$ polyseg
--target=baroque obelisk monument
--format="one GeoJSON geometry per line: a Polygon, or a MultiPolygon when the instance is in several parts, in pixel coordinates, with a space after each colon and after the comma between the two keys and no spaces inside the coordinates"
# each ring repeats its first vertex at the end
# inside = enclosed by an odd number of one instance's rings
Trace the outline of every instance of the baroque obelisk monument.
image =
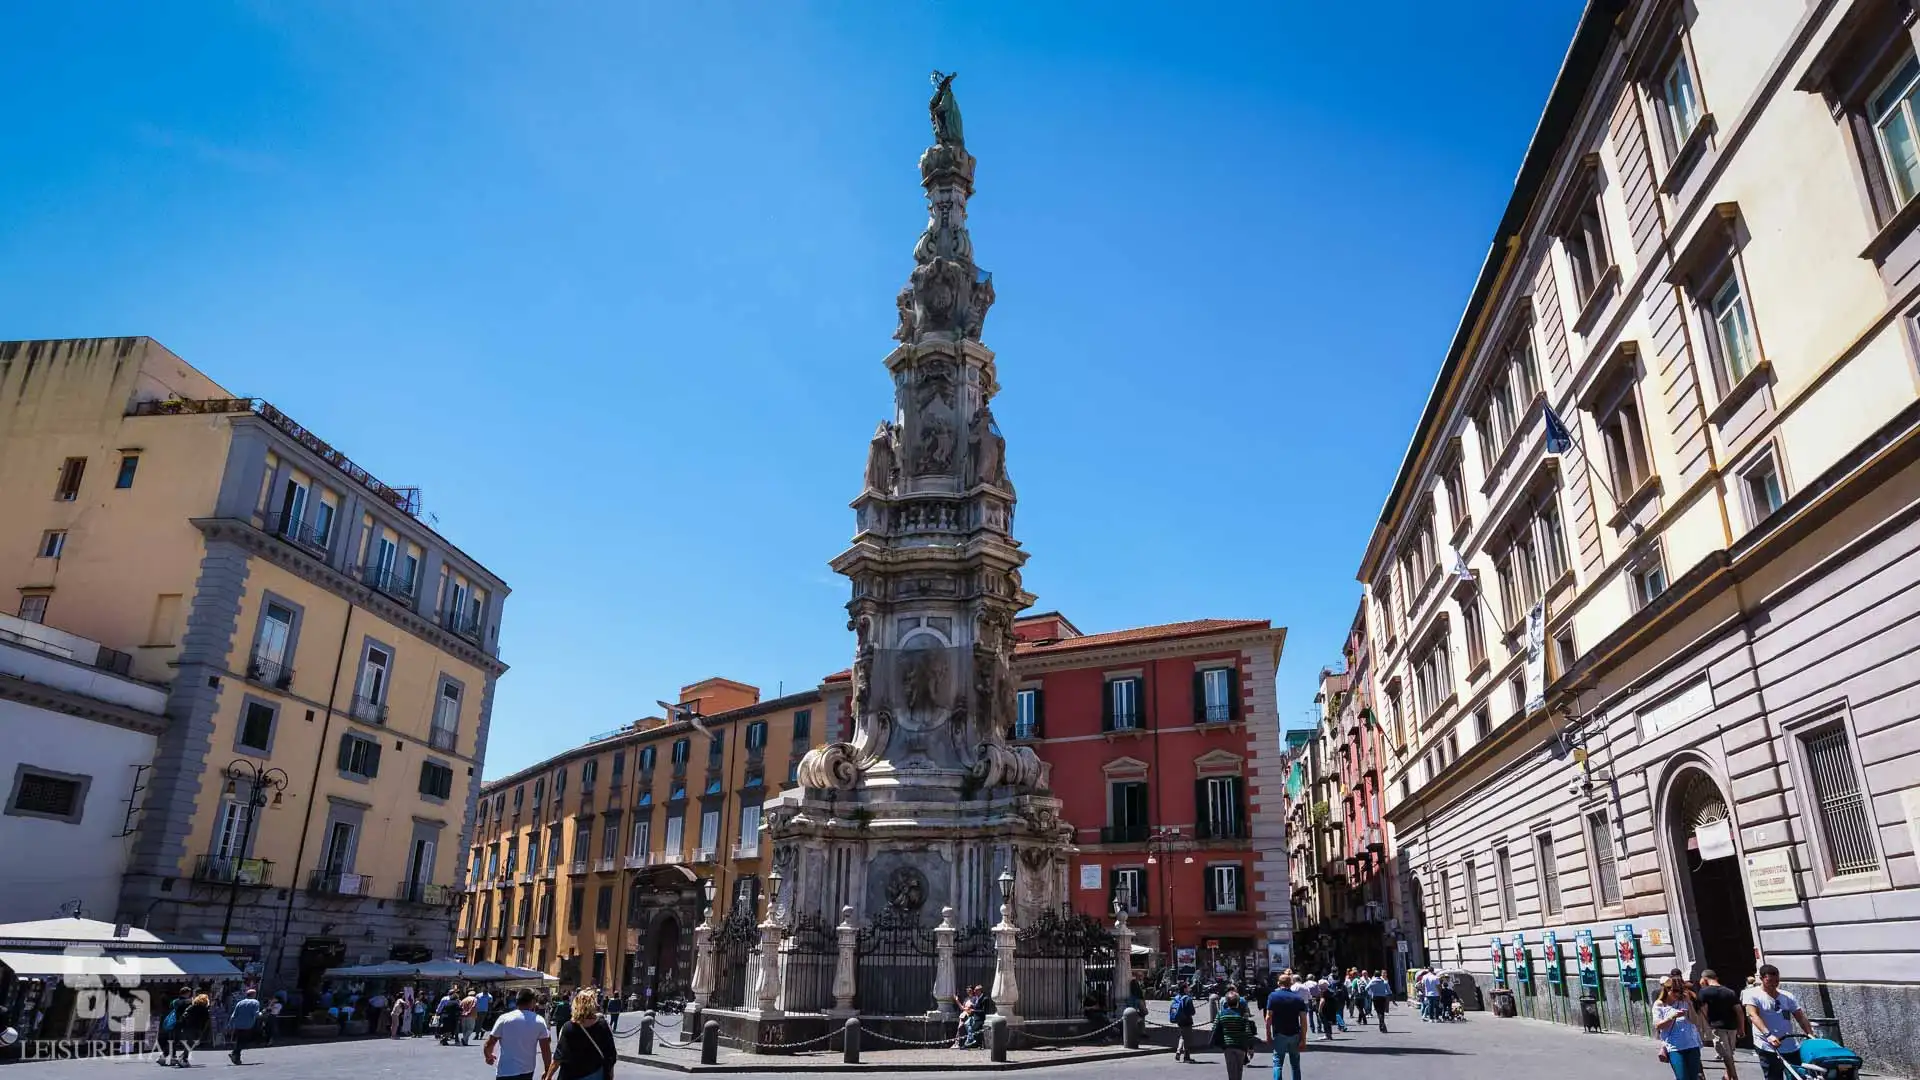
{"type": "Polygon", "coordinates": [[[1016,499],[991,402],[999,389],[995,356],[979,339],[994,296],[992,278],[976,264],[966,219],[975,171],[949,75],[938,76],[930,108],[934,140],[918,162],[930,212],[907,283],[898,296],[897,345],[884,360],[893,385],[892,411],[871,436],[851,546],[830,564],[850,581],[849,628],[855,632],[851,740],[816,747],[800,763],[800,789],[786,793],[767,815],[777,863],[787,881],[788,912],[837,919],[844,906],[863,924],[881,913],[921,917],[930,926],[949,905],[959,926],[996,921],[1001,900],[996,882],[1010,870],[1016,921],[1065,901],[1072,829],[1059,820],[1060,803],[1048,794],[1048,769],[1030,749],[1007,743],[1015,706],[1013,617],[1034,599],[1022,589],[1020,569],[1027,557],[1011,534],[1016,499]]]}

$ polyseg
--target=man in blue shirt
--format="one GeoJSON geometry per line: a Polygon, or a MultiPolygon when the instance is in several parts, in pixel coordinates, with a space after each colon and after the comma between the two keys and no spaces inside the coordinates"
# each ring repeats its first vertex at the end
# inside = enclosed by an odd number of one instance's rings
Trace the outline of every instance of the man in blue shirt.
{"type": "Polygon", "coordinates": [[[1273,1080],[1280,1080],[1283,1057],[1291,1062],[1292,1080],[1301,1080],[1300,1054],[1307,1044],[1307,1019],[1310,1009],[1306,1000],[1292,990],[1292,976],[1284,973],[1279,977],[1277,988],[1268,996],[1265,1007],[1267,1037],[1274,1047],[1273,1080]]]}
{"type": "Polygon", "coordinates": [[[244,995],[234,1006],[230,1020],[230,1030],[232,1045],[229,1056],[232,1063],[236,1065],[242,1064],[241,1051],[246,1042],[252,1039],[261,1014],[261,1006],[254,989],[247,989],[244,995]]]}

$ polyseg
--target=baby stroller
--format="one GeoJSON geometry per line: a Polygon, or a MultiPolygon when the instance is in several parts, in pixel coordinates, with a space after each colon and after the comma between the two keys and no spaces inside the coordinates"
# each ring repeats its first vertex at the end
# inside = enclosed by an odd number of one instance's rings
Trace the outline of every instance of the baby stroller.
{"type": "Polygon", "coordinates": [[[1826,1039],[1813,1038],[1803,1040],[1800,1047],[1801,1065],[1797,1068],[1789,1061],[1781,1061],[1789,1075],[1796,1080],[1857,1080],[1864,1061],[1858,1054],[1834,1041],[1826,1039]]]}

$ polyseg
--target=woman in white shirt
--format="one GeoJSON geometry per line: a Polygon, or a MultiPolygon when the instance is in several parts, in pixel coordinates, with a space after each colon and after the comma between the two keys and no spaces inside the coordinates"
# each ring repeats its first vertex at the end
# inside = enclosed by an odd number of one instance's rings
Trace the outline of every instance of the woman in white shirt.
{"type": "Polygon", "coordinates": [[[1655,1031],[1662,1041],[1664,1056],[1676,1080],[1700,1080],[1703,1020],[1691,988],[1682,980],[1670,978],[1662,982],[1658,999],[1653,1010],[1655,1031]]]}

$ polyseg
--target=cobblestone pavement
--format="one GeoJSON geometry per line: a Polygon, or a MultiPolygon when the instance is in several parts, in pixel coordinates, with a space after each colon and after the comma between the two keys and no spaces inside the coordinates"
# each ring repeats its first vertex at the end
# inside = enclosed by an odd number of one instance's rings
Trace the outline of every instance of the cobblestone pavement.
{"type": "MultiPolygon", "coordinates": [[[[1551,1077],[1560,1080],[1662,1080],[1672,1075],[1655,1057],[1657,1045],[1643,1038],[1611,1034],[1587,1035],[1567,1027],[1522,1019],[1498,1019],[1481,1012],[1459,1024],[1424,1024],[1402,1010],[1389,1018],[1389,1033],[1358,1029],[1327,1042],[1316,1035],[1302,1062],[1305,1080],[1382,1075],[1381,1068],[1404,1076],[1410,1067],[1421,1080],[1487,1080],[1490,1076],[1551,1077]]],[[[219,1051],[197,1053],[193,1074],[232,1075],[238,1080],[285,1077],[297,1080],[358,1080],[389,1077],[416,1080],[488,1080],[492,1074],[477,1048],[443,1048],[431,1039],[391,1040],[369,1039],[248,1049],[246,1066],[236,1071],[219,1051]]],[[[1073,1062],[1069,1055],[1037,1050],[1051,1065],[1028,1075],[1057,1075],[1073,1080],[1164,1080],[1167,1072],[1217,1078],[1223,1072],[1219,1052],[1202,1049],[1194,1065],[1175,1064],[1166,1054],[1119,1060],[1073,1062]]],[[[41,1075],[56,1080],[173,1076],[157,1069],[150,1057],[27,1062],[0,1068],[0,1080],[41,1075]]],[[[898,1051],[865,1056],[876,1064],[924,1065],[949,1062],[959,1055],[937,1052],[898,1051]]],[[[838,1054],[785,1060],[763,1073],[732,1075],[779,1077],[838,1062],[838,1054]]],[[[1249,1068],[1248,1080],[1267,1080],[1271,1057],[1262,1051],[1249,1068]]],[[[668,1075],[647,1066],[623,1062],[617,1072],[627,1077],[668,1075]]],[[[1750,1058],[1742,1063],[1740,1080],[1759,1080],[1759,1069],[1750,1058]]],[[[1148,1033],[1162,1042],[1171,1032],[1157,1026],[1148,1033]]],[[[698,1057],[684,1050],[671,1060],[693,1062],[698,1057]]],[[[983,1052],[958,1058],[970,1064],[983,1061],[983,1052]]],[[[1708,1066],[1710,1080],[1721,1080],[1717,1064],[1708,1066]]],[[[884,1070],[863,1075],[887,1077],[884,1070]]]]}

